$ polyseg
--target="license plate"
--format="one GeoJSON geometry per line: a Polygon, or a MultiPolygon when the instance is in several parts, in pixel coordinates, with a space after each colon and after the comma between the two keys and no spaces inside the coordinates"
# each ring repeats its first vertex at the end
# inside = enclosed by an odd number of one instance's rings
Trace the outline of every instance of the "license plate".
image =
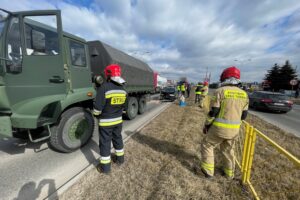
{"type": "Polygon", "coordinates": [[[175,96],[172,94],[170,94],[170,96],[175,96]]]}
{"type": "Polygon", "coordinates": [[[280,106],[284,106],[284,104],[282,103],[274,103],[274,105],[280,106]]]}

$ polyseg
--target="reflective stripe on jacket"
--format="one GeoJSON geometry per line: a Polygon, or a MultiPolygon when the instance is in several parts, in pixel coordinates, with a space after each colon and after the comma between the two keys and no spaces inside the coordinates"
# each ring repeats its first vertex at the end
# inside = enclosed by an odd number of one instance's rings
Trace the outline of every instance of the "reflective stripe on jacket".
{"type": "Polygon", "coordinates": [[[220,108],[218,113],[215,119],[207,117],[206,124],[212,124],[212,131],[216,132],[220,136],[226,138],[231,138],[238,134],[241,123],[241,118],[243,110],[248,110],[248,106],[249,102],[248,96],[246,92],[235,86],[224,86],[217,89],[214,94],[212,101],[211,106],[216,108],[220,108]]]}
{"type": "Polygon", "coordinates": [[[196,85],[195,94],[200,94],[201,95],[202,94],[201,90],[203,86],[204,85],[198,84],[196,85]]]}
{"type": "Polygon", "coordinates": [[[97,91],[97,95],[94,104],[94,112],[93,112],[96,117],[100,119],[99,122],[99,126],[113,126],[119,124],[123,122],[122,119],[123,110],[125,106],[127,93],[124,89],[123,86],[111,81],[112,82],[107,82],[100,86],[97,91]]]}
{"type": "Polygon", "coordinates": [[[99,126],[111,126],[119,124],[123,122],[122,117],[116,117],[118,118],[104,119],[100,119],[99,122],[99,126]]]}

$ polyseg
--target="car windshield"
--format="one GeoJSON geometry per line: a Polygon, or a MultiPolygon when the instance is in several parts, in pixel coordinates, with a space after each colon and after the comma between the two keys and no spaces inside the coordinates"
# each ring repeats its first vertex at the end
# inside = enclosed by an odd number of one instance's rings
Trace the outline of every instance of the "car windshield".
{"type": "Polygon", "coordinates": [[[175,92],[175,88],[164,88],[163,91],[166,92],[175,92]]]}

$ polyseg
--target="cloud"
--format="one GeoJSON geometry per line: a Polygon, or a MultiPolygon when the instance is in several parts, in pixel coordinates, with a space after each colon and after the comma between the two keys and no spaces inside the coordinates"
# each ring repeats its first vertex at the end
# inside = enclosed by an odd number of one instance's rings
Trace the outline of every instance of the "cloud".
{"type": "Polygon", "coordinates": [[[266,71],[275,63],[282,63],[288,58],[293,65],[300,66],[300,62],[298,54],[300,49],[300,32],[299,28],[300,14],[300,2],[295,0],[278,1],[280,0],[250,1],[230,0],[226,1],[172,0],[154,0],[148,1],[134,0],[101,0],[77,1],[40,0],[38,4],[33,0],[25,0],[21,2],[16,0],[0,0],[2,7],[11,10],[50,9],[62,9],[63,26],[65,30],[89,40],[101,40],[149,63],[152,68],[167,77],[175,79],[182,76],[186,76],[192,81],[203,80],[207,69],[212,73],[213,80],[217,81],[220,73],[225,68],[232,65],[236,65],[241,68],[242,78],[246,81],[259,81],[263,78],[266,71]]]}

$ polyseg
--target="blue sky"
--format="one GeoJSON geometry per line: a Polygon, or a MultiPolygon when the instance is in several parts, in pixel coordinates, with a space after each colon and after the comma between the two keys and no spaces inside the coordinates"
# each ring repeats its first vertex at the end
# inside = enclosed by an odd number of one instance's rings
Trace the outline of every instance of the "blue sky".
{"type": "Polygon", "coordinates": [[[100,40],[124,51],[147,62],[152,68],[168,78],[175,79],[185,75],[192,81],[203,81],[207,67],[212,74],[212,80],[217,81],[222,70],[228,66],[235,65],[241,69],[243,81],[261,81],[268,69],[276,63],[282,64],[288,59],[295,66],[300,66],[300,0],[254,0],[250,1],[242,0],[213,1],[190,0],[71,0],[61,1],[57,0],[0,0],[0,7],[14,11],[41,9],[61,9],[64,30],[82,37],[88,40],[100,40]]]}

